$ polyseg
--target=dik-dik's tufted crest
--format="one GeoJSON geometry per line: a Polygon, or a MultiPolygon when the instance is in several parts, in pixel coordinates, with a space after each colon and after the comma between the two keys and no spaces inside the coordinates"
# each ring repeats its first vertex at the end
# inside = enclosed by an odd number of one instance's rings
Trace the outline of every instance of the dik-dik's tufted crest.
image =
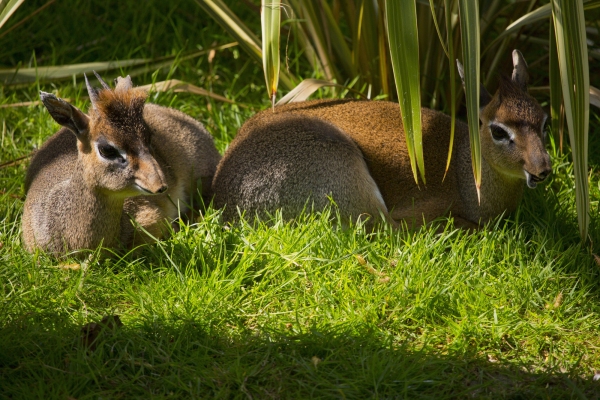
{"type": "Polygon", "coordinates": [[[94,73],[104,89],[97,89],[92,87],[86,79],[86,83],[92,104],[90,112],[90,116],[95,122],[95,124],[103,124],[105,133],[109,134],[109,130],[115,129],[119,131],[121,135],[127,135],[146,136],[147,130],[143,119],[144,107],[147,97],[147,93],[140,89],[133,88],[131,78],[128,76],[124,78],[120,77],[115,80],[117,84],[114,90],[95,72],[94,73]]]}

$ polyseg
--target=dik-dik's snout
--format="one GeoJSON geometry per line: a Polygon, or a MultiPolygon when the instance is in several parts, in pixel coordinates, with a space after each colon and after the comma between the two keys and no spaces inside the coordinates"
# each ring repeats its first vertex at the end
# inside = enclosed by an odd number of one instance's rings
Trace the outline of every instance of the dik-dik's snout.
{"type": "Polygon", "coordinates": [[[140,156],[138,164],[138,170],[135,176],[135,186],[137,186],[138,190],[147,195],[160,194],[165,192],[168,188],[164,174],[155,158],[148,154],[140,156]]]}
{"type": "Polygon", "coordinates": [[[536,136],[529,139],[529,149],[524,167],[524,171],[528,187],[534,189],[537,185],[537,184],[545,180],[552,172],[552,167],[550,157],[545,149],[541,140],[536,136]]]}

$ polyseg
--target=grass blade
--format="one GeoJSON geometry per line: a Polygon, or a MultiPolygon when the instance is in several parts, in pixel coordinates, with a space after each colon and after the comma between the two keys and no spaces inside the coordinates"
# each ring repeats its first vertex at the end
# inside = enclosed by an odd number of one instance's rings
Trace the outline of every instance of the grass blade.
{"type": "Polygon", "coordinates": [[[553,20],[556,38],[557,51],[565,111],[571,146],[574,168],[576,196],[576,205],[578,221],[581,238],[587,240],[589,221],[589,192],[587,176],[588,170],[588,140],[589,118],[589,68],[583,3],[566,0],[552,0],[553,20]]]}
{"type": "Polygon", "coordinates": [[[262,0],[261,13],[262,37],[262,55],[263,67],[268,94],[274,108],[279,78],[280,62],[280,56],[279,52],[280,46],[281,6],[280,0],[262,0]]]}
{"type": "Polygon", "coordinates": [[[406,139],[407,147],[409,154],[415,182],[419,182],[417,173],[426,184],[422,141],[421,120],[420,87],[418,35],[416,13],[416,5],[414,1],[409,1],[385,1],[385,7],[388,37],[390,53],[406,139]]]}
{"type": "Polygon", "coordinates": [[[467,117],[469,129],[472,161],[472,165],[479,202],[480,200],[481,172],[481,156],[479,130],[480,67],[480,46],[479,23],[479,13],[478,0],[459,0],[459,11],[461,32],[464,69],[464,80],[467,111],[467,117]]]}
{"type": "Polygon", "coordinates": [[[4,25],[13,14],[22,4],[25,0],[0,0],[0,29],[4,25]]]}

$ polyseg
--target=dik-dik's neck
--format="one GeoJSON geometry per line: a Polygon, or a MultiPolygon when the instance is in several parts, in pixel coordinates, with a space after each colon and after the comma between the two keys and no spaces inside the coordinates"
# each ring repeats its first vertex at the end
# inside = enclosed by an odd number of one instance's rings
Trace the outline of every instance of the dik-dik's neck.
{"type": "Polygon", "coordinates": [[[459,162],[462,168],[460,168],[461,191],[460,195],[464,205],[463,210],[463,215],[473,222],[485,222],[501,214],[513,212],[517,207],[522,196],[525,180],[507,175],[493,168],[485,159],[485,149],[482,148],[482,179],[480,192],[481,200],[479,203],[472,168],[470,146],[468,136],[462,139],[462,144],[461,149],[468,150],[459,152],[459,162]]]}

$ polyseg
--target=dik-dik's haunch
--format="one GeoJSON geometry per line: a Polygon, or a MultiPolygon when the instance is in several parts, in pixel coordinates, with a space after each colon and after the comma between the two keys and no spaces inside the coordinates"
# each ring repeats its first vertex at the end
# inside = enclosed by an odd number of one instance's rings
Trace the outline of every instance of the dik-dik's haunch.
{"type": "Polygon", "coordinates": [[[25,184],[27,193],[23,218],[23,237],[26,248],[31,252],[37,248],[58,255],[68,251],[95,248],[100,244],[109,248],[127,247],[164,236],[169,230],[167,225],[191,207],[199,205],[197,184],[202,181],[202,197],[211,198],[210,184],[220,157],[210,136],[199,122],[176,110],[146,103],[146,91],[133,88],[130,77],[118,78],[114,91],[97,75],[104,89],[92,88],[86,79],[91,105],[87,115],[65,101],[49,93],[41,92],[40,97],[53,119],[63,127],[46,142],[35,154],[28,169],[25,184]]]}
{"type": "Polygon", "coordinates": [[[422,130],[427,183],[419,188],[414,181],[397,103],[378,101],[326,100],[295,103],[259,113],[244,124],[219,165],[213,183],[216,207],[226,206],[225,219],[235,220],[239,209],[254,213],[272,212],[281,208],[285,218],[293,218],[308,205],[320,209],[331,203],[328,197],[333,198],[343,216],[355,218],[364,214],[407,222],[412,226],[446,215],[452,215],[457,226],[472,227],[517,207],[525,184],[533,189],[551,173],[551,162],[544,146],[544,126],[547,117],[540,106],[527,92],[527,67],[521,53],[514,50],[512,77],[501,80],[498,91],[492,97],[482,88],[480,102],[482,169],[481,202],[479,203],[472,170],[468,126],[457,120],[452,162],[444,179],[450,135],[451,119],[446,115],[426,108],[422,108],[422,130]]]}

